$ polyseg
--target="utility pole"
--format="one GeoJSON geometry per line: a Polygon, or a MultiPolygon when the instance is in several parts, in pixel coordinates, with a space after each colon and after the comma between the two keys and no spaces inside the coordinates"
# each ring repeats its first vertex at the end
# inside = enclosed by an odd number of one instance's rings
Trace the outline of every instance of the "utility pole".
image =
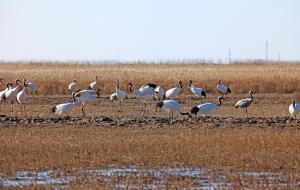
{"type": "Polygon", "coordinates": [[[230,65],[231,61],[231,50],[229,48],[228,53],[228,62],[230,65]]]}
{"type": "Polygon", "coordinates": [[[278,53],[278,63],[280,63],[281,59],[281,55],[279,51],[278,53]]]}
{"type": "Polygon", "coordinates": [[[265,57],[266,55],[265,60],[267,63],[268,61],[268,41],[265,42],[265,46],[266,50],[265,48],[266,53],[265,51],[266,54],[265,57]]]}

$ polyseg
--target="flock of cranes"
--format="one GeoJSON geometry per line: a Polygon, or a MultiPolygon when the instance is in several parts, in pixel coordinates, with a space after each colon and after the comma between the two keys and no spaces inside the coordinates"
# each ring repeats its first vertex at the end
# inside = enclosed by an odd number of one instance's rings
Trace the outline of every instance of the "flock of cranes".
{"type": "Polygon", "coordinates": [[[84,109],[85,105],[89,103],[94,102],[100,99],[100,95],[98,90],[78,90],[80,91],[72,92],[73,100],[72,102],[60,104],[52,108],[52,112],[60,115],[73,109],[76,105],[78,103],[82,105],[82,108],[81,108],[83,116],[85,116],[85,112],[84,109]]]}
{"type": "MultiPolygon", "coordinates": [[[[14,87],[13,83],[6,83],[6,89],[0,92],[0,102],[4,101],[3,102],[4,109],[5,111],[5,101],[8,101],[11,106],[10,107],[10,111],[13,112],[13,105],[15,102],[15,101],[20,104],[21,104],[21,109],[24,109],[25,111],[25,105],[24,103],[27,95],[26,94],[26,89],[29,88],[33,90],[37,89],[37,85],[32,83],[28,83],[26,79],[24,79],[23,84],[22,86],[22,81],[18,79],[16,79],[15,84],[16,84],[15,87],[14,87]]],[[[0,85],[2,85],[3,79],[0,79],[0,85]]]]}
{"type": "MultiPolygon", "coordinates": [[[[122,111],[122,104],[128,97],[128,93],[131,93],[141,101],[141,108],[139,114],[145,114],[147,105],[146,102],[156,100],[156,110],[160,109],[166,111],[169,115],[170,120],[172,121],[175,113],[178,113],[190,116],[200,114],[205,117],[212,115],[214,111],[218,109],[222,106],[222,101],[226,99],[222,96],[218,96],[218,103],[209,102],[198,105],[191,108],[190,112],[181,112],[181,104],[175,100],[183,91],[183,83],[180,79],[177,86],[167,90],[163,87],[153,83],[149,83],[133,90],[133,84],[129,83],[126,89],[120,88],[119,80],[116,80],[115,87],[115,92],[110,96],[110,100],[116,102],[117,107],[117,111],[122,111]]],[[[52,108],[52,112],[61,115],[71,110],[76,107],[76,105],[81,104],[82,115],[85,116],[84,108],[88,103],[100,101],[100,95],[98,86],[98,78],[96,75],[96,80],[89,85],[89,89],[83,90],[77,90],[77,81],[73,80],[68,86],[68,90],[72,96],[72,101],[70,102],[59,104],[52,108]]],[[[21,110],[25,111],[25,102],[27,95],[25,90],[29,89],[33,90],[37,89],[37,85],[29,82],[25,79],[22,81],[16,78],[15,85],[12,83],[6,83],[6,88],[2,91],[0,91],[0,102],[3,102],[4,110],[6,101],[10,104],[10,111],[13,112],[13,106],[15,101],[21,105],[21,110]]],[[[254,91],[249,91],[249,97],[236,101],[235,108],[244,108],[248,118],[248,108],[253,101],[253,97],[254,91]]],[[[207,95],[206,91],[202,88],[195,86],[191,79],[188,83],[188,87],[194,95],[200,98],[205,98],[207,95]]],[[[224,84],[219,79],[217,86],[218,91],[226,97],[232,92],[228,85],[224,84]]],[[[292,104],[289,107],[289,111],[292,117],[296,117],[296,115],[300,110],[300,105],[293,100],[292,104]]],[[[3,82],[3,79],[0,79],[0,86],[3,82]]]]}

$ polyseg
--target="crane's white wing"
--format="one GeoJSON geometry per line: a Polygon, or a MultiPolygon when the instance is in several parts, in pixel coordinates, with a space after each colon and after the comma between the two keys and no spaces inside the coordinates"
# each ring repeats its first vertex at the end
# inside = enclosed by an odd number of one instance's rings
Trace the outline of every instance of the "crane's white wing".
{"type": "Polygon", "coordinates": [[[81,103],[83,104],[94,101],[99,99],[98,95],[93,94],[97,91],[93,90],[83,90],[81,91],[80,91],[76,93],[75,93],[74,97],[75,96],[76,101],[81,103]]]}
{"type": "Polygon", "coordinates": [[[219,84],[218,86],[217,84],[217,89],[223,93],[227,93],[228,90],[228,86],[227,86],[223,84],[219,84]]]}
{"type": "Polygon", "coordinates": [[[19,91],[20,91],[20,87],[19,86],[15,86],[17,87],[10,89],[7,91],[6,91],[4,96],[7,98],[14,97],[16,97],[19,91]]]}
{"type": "Polygon", "coordinates": [[[146,85],[145,87],[139,89],[141,97],[142,96],[152,96],[154,92],[154,89],[153,88],[146,85]]]}
{"type": "Polygon", "coordinates": [[[143,85],[137,90],[142,90],[142,89],[150,87],[147,85],[143,85]]]}
{"type": "Polygon", "coordinates": [[[220,107],[213,103],[203,103],[205,104],[198,105],[199,111],[200,112],[208,111],[212,111],[220,107]]]}
{"type": "Polygon", "coordinates": [[[192,89],[191,87],[191,90],[194,94],[201,95],[201,94],[204,90],[201,88],[197,87],[193,87],[192,89]]]}
{"type": "Polygon", "coordinates": [[[201,104],[197,106],[199,109],[199,113],[203,115],[203,116],[207,116],[211,115],[212,112],[219,108],[220,107],[213,103],[203,103],[205,104],[201,104]]]}
{"type": "Polygon", "coordinates": [[[166,98],[172,98],[176,96],[182,92],[182,88],[175,87],[166,91],[166,98]]]}
{"type": "Polygon", "coordinates": [[[171,100],[167,100],[163,101],[163,104],[164,102],[163,107],[169,109],[174,110],[178,110],[179,111],[181,106],[177,101],[171,100]]]}
{"type": "Polygon", "coordinates": [[[235,107],[244,107],[248,105],[252,102],[250,98],[245,98],[247,99],[238,100],[240,101],[236,102],[235,107]]]}
{"type": "Polygon", "coordinates": [[[61,114],[67,112],[71,110],[75,107],[75,103],[73,102],[68,102],[70,103],[65,103],[57,105],[56,108],[56,112],[54,113],[61,114]]]}
{"type": "Polygon", "coordinates": [[[9,89],[7,87],[6,89],[0,92],[0,102],[1,102],[5,94],[9,89]]]}

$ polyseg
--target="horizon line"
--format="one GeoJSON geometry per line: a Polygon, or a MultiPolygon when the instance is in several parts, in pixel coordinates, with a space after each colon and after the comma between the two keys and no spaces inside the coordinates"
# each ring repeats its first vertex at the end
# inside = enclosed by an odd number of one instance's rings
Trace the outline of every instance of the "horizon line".
{"type": "Polygon", "coordinates": [[[267,60],[263,59],[233,59],[229,62],[228,63],[228,59],[214,59],[192,58],[187,58],[185,59],[14,59],[16,60],[8,59],[0,59],[0,63],[29,63],[33,62],[34,63],[38,62],[43,63],[71,63],[94,64],[132,64],[159,63],[192,63],[215,64],[220,64],[241,63],[256,63],[254,62],[263,63],[299,63],[300,61],[300,60],[287,60],[283,59],[281,60],[271,59],[267,60]]]}

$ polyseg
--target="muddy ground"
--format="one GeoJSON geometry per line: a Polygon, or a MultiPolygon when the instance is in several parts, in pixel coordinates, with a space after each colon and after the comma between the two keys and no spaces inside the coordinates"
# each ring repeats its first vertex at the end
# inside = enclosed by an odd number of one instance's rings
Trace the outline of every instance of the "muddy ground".
{"type": "MultiPolygon", "coordinates": [[[[122,107],[122,112],[117,111],[116,103],[110,101],[107,96],[101,98],[99,103],[88,104],[85,108],[86,116],[83,117],[81,111],[81,105],[79,105],[72,111],[62,116],[59,116],[51,113],[51,108],[58,104],[72,101],[72,96],[30,96],[27,99],[25,112],[20,110],[20,105],[15,105],[13,113],[7,104],[4,108],[1,104],[0,117],[0,125],[5,126],[58,126],[62,125],[83,126],[100,126],[107,127],[111,126],[124,127],[138,126],[139,127],[151,127],[170,126],[170,121],[166,112],[156,112],[155,107],[155,101],[147,102],[147,110],[144,117],[139,112],[141,105],[140,101],[134,97],[130,97],[123,102],[122,107]]],[[[247,126],[270,127],[300,127],[300,120],[291,118],[288,111],[288,107],[295,96],[292,94],[256,94],[253,104],[249,108],[247,117],[244,109],[235,109],[233,105],[238,100],[247,96],[245,95],[230,95],[223,103],[222,107],[218,110],[211,117],[203,118],[200,114],[191,118],[176,113],[171,126],[201,127],[201,126],[216,127],[222,127],[226,126],[233,127],[247,126]]],[[[217,103],[217,95],[209,95],[206,99],[196,98],[192,96],[179,97],[177,100],[183,102],[181,112],[188,112],[192,107],[205,102],[213,102],[217,103]]]]}

